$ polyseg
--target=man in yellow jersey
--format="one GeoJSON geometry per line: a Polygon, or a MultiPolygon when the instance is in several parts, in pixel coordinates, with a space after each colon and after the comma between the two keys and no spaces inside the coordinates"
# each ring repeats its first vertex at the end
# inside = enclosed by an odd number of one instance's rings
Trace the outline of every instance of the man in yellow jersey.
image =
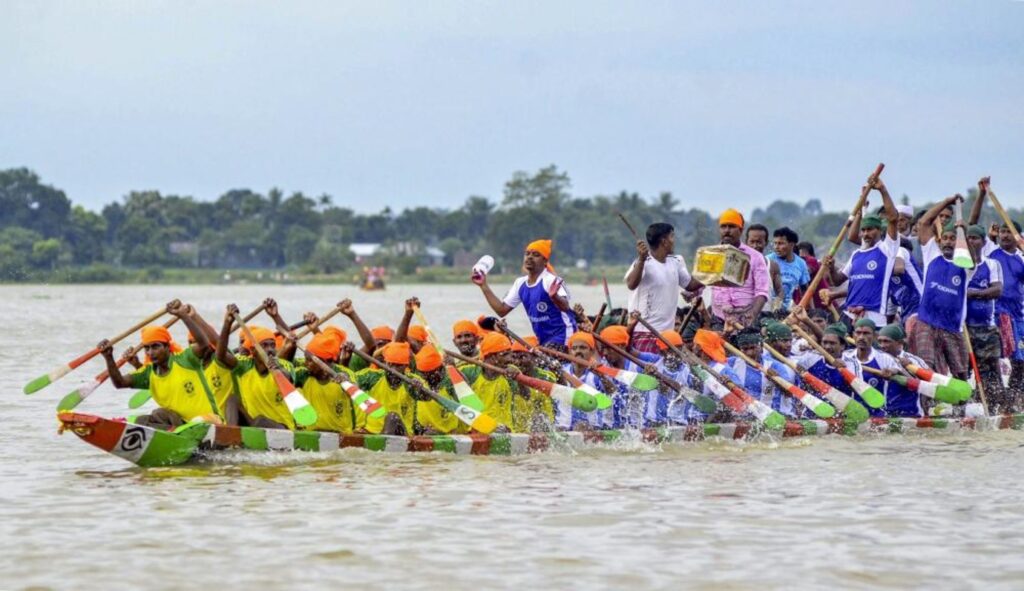
{"type": "Polygon", "coordinates": [[[113,357],[113,348],[108,340],[101,341],[97,346],[105,360],[112,384],[118,388],[149,389],[160,408],[149,414],[137,417],[136,423],[160,429],[174,428],[197,417],[203,417],[211,421],[220,422],[218,407],[203,373],[201,359],[205,351],[210,345],[205,333],[198,326],[186,307],[178,299],[167,303],[167,312],[181,319],[197,337],[197,342],[183,351],[176,352],[169,331],[161,326],[149,326],[142,329],[142,343],[151,363],[126,377],[120,371],[113,357]]]}
{"type": "MultiPolygon", "coordinates": [[[[276,345],[273,331],[266,328],[248,325],[249,329],[255,339],[266,352],[272,367],[268,367],[259,355],[252,357],[236,357],[230,354],[226,347],[217,347],[217,359],[225,366],[231,368],[234,388],[240,399],[239,423],[244,425],[264,428],[295,429],[295,422],[275,382],[271,369],[280,369],[287,375],[292,374],[292,367],[287,361],[276,359],[276,345]]],[[[225,326],[231,327],[229,319],[239,312],[237,306],[232,304],[227,307],[225,326]]],[[[246,350],[255,352],[255,344],[249,341],[248,336],[244,336],[243,346],[246,350]]],[[[222,330],[222,342],[225,337],[222,330]]]]}
{"type": "Polygon", "coordinates": [[[350,398],[340,385],[340,379],[354,380],[347,369],[336,364],[341,350],[341,344],[336,335],[325,331],[314,336],[305,348],[307,355],[304,364],[296,368],[294,385],[302,390],[304,396],[317,411],[318,421],[308,429],[319,431],[330,431],[344,433],[351,433],[365,425],[365,415],[354,407],[350,398]],[[333,369],[340,376],[337,381],[314,360],[309,356],[315,356],[333,369]]]}
{"type": "MultiPolygon", "coordinates": [[[[513,398],[517,386],[505,374],[497,373],[475,366],[467,365],[460,368],[474,392],[479,396],[484,405],[483,412],[499,423],[509,428],[513,427],[513,398]]],[[[484,337],[480,345],[480,353],[484,362],[504,368],[507,363],[506,357],[511,348],[511,343],[505,335],[492,331],[484,337]]]]}
{"type": "MultiPolygon", "coordinates": [[[[414,357],[415,370],[426,382],[429,387],[441,396],[457,401],[453,385],[443,366],[443,359],[434,346],[426,343],[414,357]]],[[[416,416],[419,434],[432,435],[468,431],[468,427],[464,430],[459,428],[463,425],[457,417],[432,399],[416,401],[416,416]]]]}
{"type": "MultiPolygon", "coordinates": [[[[394,435],[411,435],[415,434],[416,402],[420,396],[399,379],[391,374],[379,368],[373,367],[362,370],[355,375],[358,386],[387,409],[387,414],[382,420],[367,416],[365,427],[367,432],[394,435]]],[[[381,349],[382,360],[394,369],[418,380],[423,380],[407,372],[411,361],[411,349],[408,343],[389,343],[381,349]]]]}
{"type": "MultiPolygon", "coordinates": [[[[394,333],[388,326],[380,326],[371,330],[356,312],[351,300],[347,299],[337,304],[341,313],[347,316],[356,328],[363,343],[362,350],[369,355],[373,355],[381,347],[392,341],[394,333]]],[[[361,357],[353,355],[349,358],[348,366],[352,371],[357,372],[367,368],[369,364],[361,357]]]]}
{"type": "Polygon", "coordinates": [[[453,343],[461,354],[476,358],[479,354],[479,345],[482,337],[481,330],[477,324],[470,320],[460,320],[453,325],[453,343]]]}
{"type": "MultiPolygon", "coordinates": [[[[542,392],[515,382],[514,386],[516,394],[513,399],[512,415],[513,419],[512,430],[518,433],[549,430],[555,418],[554,404],[550,396],[542,392]]],[[[517,341],[513,341],[507,356],[510,370],[517,370],[525,375],[551,382],[559,382],[558,376],[550,371],[540,367],[537,363],[535,356],[517,341]]]]}

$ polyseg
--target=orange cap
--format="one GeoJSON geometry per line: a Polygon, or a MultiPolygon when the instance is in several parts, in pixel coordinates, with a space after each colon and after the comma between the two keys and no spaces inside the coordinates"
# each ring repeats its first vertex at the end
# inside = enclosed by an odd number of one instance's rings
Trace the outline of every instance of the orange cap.
{"type": "Polygon", "coordinates": [[[514,340],[511,343],[511,351],[518,352],[529,352],[529,350],[519,342],[514,340]]]}
{"type": "MultiPolygon", "coordinates": [[[[250,326],[249,330],[258,343],[262,343],[269,340],[274,341],[276,346],[276,339],[274,333],[270,330],[266,328],[257,326],[250,326]]],[[[254,347],[253,343],[243,331],[243,346],[248,350],[253,351],[254,347]]]]}
{"type": "Polygon", "coordinates": [[[336,326],[331,325],[323,328],[322,330],[322,334],[332,335],[336,337],[340,344],[344,344],[347,340],[347,333],[342,329],[336,326]]]}
{"type": "Polygon", "coordinates": [[[480,347],[482,357],[485,357],[511,350],[511,342],[506,336],[496,332],[489,332],[482,341],[480,347]]]}
{"type": "Polygon", "coordinates": [[[142,345],[148,345],[154,343],[164,343],[169,345],[172,341],[171,335],[168,329],[162,326],[147,326],[142,329],[141,334],[142,345]]]}
{"type": "MultiPolygon", "coordinates": [[[[683,340],[681,335],[677,332],[673,330],[666,330],[661,332],[661,335],[674,346],[678,348],[683,345],[683,340]]],[[[663,351],[669,348],[659,339],[657,343],[659,349],[663,351]]]]}
{"type": "Polygon", "coordinates": [[[425,327],[419,325],[409,326],[407,333],[408,337],[416,340],[421,342],[425,342],[429,340],[428,334],[425,327]]]}
{"type": "Polygon", "coordinates": [[[477,324],[469,320],[458,320],[453,326],[453,337],[466,332],[472,333],[474,335],[479,337],[481,334],[481,329],[477,324]]]}
{"type": "Polygon", "coordinates": [[[523,336],[523,340],[532,347],[535,347],[539,345],[539,337],[532,335],[524,337],[523,336]]]}
{"type": "Polygon", "coordinates": [[[734,225],[743,228],[745,224],[743,216],[738,210],[730,208],[721,214],[719,221],[719,225],[734,225]]]}
{"type": "Polygon", "coordinates": [[[416,370],[423,372],[428,372],[433,371],[441,367],[443,360],[441,356],[433,345],[425,344],[415,356],[416,370]]]}
{"type": "Polygon", "coordinates": [[[335,335],[326,332],[315,335],[305,348],[307,352],[323,360],[328,361],[336,359],[340,353],[341,343],[335,335]]]}
{"type": "MultiPolygon", "coordinates": [[[[548,239],[538,239],[528,244],[525,249],[527,251],[535,251],[541,254],[546,259],[550,261],[552,253],[552,240],[548,239]]],[[[550,272],[554,273],[554,269],[550,262],[545,266],[550,272]]]]}
{"type": "Polygon", "coordinates": [[[389,326],[384,325],[373,328],[371,331],[373,337],[377,340],[393,340],[394,336],[394,331],[389,326]]]}
{"type": "Polygon", "coordinates": [[[592,349],[596,350],[596,345],[595,340],[591,334],[584,332],[577,332],[570,336],[569,343],[571,345],[576,342],[581,342],[583,343],[592,349]]]}
{"type": "Polygon", "coordinates": [[[721,363],[725,363],[727,359],[723,344],[722,337],[718,333],[704,329],[698,329],[694,337],[694,341],[709,358],[721,363]]]}
{"type": "Polygon", "coordinates": [[[605,328],[599,333],[602,339],[614,345],[622,347],[628,346],[629,342],[629,334],[625,326],[618,325],[614,325],[605,328]]]}
{"type": "Polygon", "coordinates": [[[408,342],[393,342],[386,345],[382,348],[384,361],[390,364],[397,365],[409,365],[411,356],[411,348],[408,342]]]}

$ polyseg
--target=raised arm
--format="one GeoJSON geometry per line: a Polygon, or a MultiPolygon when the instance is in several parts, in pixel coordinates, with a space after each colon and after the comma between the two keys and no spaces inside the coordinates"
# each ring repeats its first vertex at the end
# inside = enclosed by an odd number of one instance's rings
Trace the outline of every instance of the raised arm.
{"type": "Polygon", "coordinates": [[[231,351],[229,343],[230,336],[234,321],[235,316],[239,313],[238,307],[234,304],[230,304],[226,307],[226,311],[221,330],[219,334],[215,353],[217,361],[229,369],[234,369],[237,364],[237,359],[231,351]]]}
{"type": "Polygon", "coordinates": [[[105,362],[111,384],[118,389],[131,387],[129,381],[120,371],[113,357],[113,348],[109,340],[105,339],[97,344],[96,348],[100,350],[102,356],[105,362]]]}
{"type": "Polygon", "coordinates": [[[167,309],[168,313],[181,319],[193,336],[194,342],[191,346],[194,353],[198,358],[202,359],[209,350],[211,344],[204,326],[196,320],[196,312],[191,306],[184,304],[176,299],[168,304],[167,309]]]}
{"type": "Polygon", "coordinates": [[[963,199],[958,195],[954,195],[939,202],[930,208],[921,218],[918,223],[918,241],[923,245],[927,244],[934,236],[935,232],[933,224],[938,218],[940,212],[954,203],[959,199],[963,199]]]}
{"type": "Polygon", "coordinates": [[[407,342],[408,340],[407,336],[409,325],[414,314],[414,307],[420,306],[420,301],[416,297],[405,299],[405,307],[402,319],[396,328],[394,340],[396,342],[407,342]]]}
{"type": "Polygon", "coordinates": [[[898,233],[898,224],[899,214],[884,183],[880,177],[873,177],[872,188],[876,190],[881,194],[883,202],[884,214],[888,222],[886,228],[886,232],[890,239],[896,240],[898,233]]]}
{"type": "Polygon", "coordinates": [[[978,196],[972,207],[967,221],[968,225],[974,225],[978,223],[986,196],[987,196],[987,187],[991,177],[983,177],[978,182],[978,196]]]}
{"type": "Polygon", "coordinates": [[[506,316],[513,308],[495,295],[489,285],[485,274],[473,275],[472,281],[479,286],[484,297],[488,304],[495,313],[502,317],[506,316]]]}
{"type": "Polygon", "coordinates": [[[853,219],[846,240],[860,247],[861,243],[860,235],[861,223],[863,215],[863,208],[854,212],[853,219]]]}
{"type": "Polygon", "coordinates": [[[347,298],[338,303],[338,308],[340,312],[349,318],[357,330],[364,344],[363,351],[372,355],[376,347],[376,343],[371,331],[356,312],[350,299],[347,298]]]}
{"type": "Polygon", "coordinates": [[[634,290],[638,288],[642,279],[646,260],[648,256],[649,252],[648,246],[644,240],[638,240],[636,243],[637,257],[629,272],[626,277],[626,285],[629,290],[634,290]]]}

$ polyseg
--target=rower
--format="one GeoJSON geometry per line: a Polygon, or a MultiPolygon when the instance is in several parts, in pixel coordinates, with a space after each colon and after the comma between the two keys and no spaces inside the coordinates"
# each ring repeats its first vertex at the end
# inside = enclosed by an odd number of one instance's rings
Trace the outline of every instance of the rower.
{"type": "MultiPolygon", "coordinates": [[[[583,430],[611,428],[613,424],[612,412],[605,410],[597,410],[586,412],[571,407],[571,406],[556,400],[555,405],[555,426],[561,430],[583,430]]],[[[603,393],[613,392],[617,390],[610,380],[595,371],[587,365],[581,365],[567,361],[562,364],[562,369],[586,384],[603,393]]],[[[595,360],[597,356],[597,348],[594,338],[590,333],[582,332],[576,332],[570,337],[569,346],[569,352],[577,358],[588,361],[595,360]]]]}
{"type": "MultiPolygon", "coordinates": [[[[454,401],[458,400],[454,391],[454,387],[443,366],[443,358],[433,345],[425,344],[414,357],[414,368],[417,374],[422,377],[429,387],[437,393],[454,401]]],[[[430,399],[416,401],[416,418],[418,429],[418,434],[429,435],[446,434],[467,431],[468,427],[463,430],[464,425],[455,415],[434,400],[430,399]]]]}
{"type": "MultiPolygon", "coordinates": [[[[483,412],[502,425],[510,427],[513,421],[512,412],[512,398],[516,389],[507,375],[494,372],[489,369],[466,365],[460,368],[470,386],[484,404],[483,412]]],[[[508,337],[496,332],[490,332],[481,340],[480,352],[483,362],[499,367],[506,367],[508,360],[508,353],[511,349],[511,343],[508,337]]]]}
{"type": "MultiPolygon", "coordinates": [[[[513,397],[511,431],[520,433],[549,430],[555,419],[554,403],[551,397],[545,393],[517,382],[513,385],[519,395],[513,397]]],[[[533,354],[518,341],[512,341],[508,355],[509,367],[517,369],[524,375],[554,383],[559,381],[558,376],[546,369],[539,367],[533,354]]]]}
{"type": "Polygon", "coordinates": [[[338,381],[324,368],[311,357],[314,356],[330,367],[340,378],[353,381],[354,377],[347,368],[338,364],[342,343],[333,332],[326,331],[315,335],[305,347],[307,358],[295,370],[294,385],[302,391],[303,395],[315,409],[317,414],[317,422],[307,428],[311,430],[344,433],[351,433],[365,426],[366,416],[354,406],[350,397],[338,381]]]}
{"type": "MultiPolygon", "coordinates": [[[[262,356],[246,357],[237,357],[230,354],[226,347],[217,347],[217,358],[224,366],[231,368],[234,387],[240,402],[239,425],[277,429],[295,429],[294,419],[279,390],[271,369],[278,368],[287,375],[292,373],[293,366],[285,360],[276,358],[276,341],[272,330],[262,327],[249,325],[254,340],[266,351],[270,367],[264,363],[262,356]]],[[[225,333],[229,332],[238,310],[237,305],[231,304],[227,306],[224,326],[229,328],[221,332],[221,343],[226,341],[225,333]]],[[[243,349],[255,352],[255,345],[243,331],[243,349]]]]}
{"type": "MultiPolygon", "coordinates": [[[[886,387],[886,401],[885,412],[888,417],[920,417],[924,414],[920,395],[916,392],[912,391],[896,382],[890,381],[886,387]]],[[[877,341],[880,350],[892,357],[903,366],[912,363],[923,368],[928,368],[927,362],[903,349],[907,333],[899,324],[893,323],[878,330],[877,341]]]]}
{"type": "Polygon", "coordinates": [[[472,357],[476,358],[479,354],[479,347],[482,335],[482,331],[475,322],[468,320],[459,320],[453,326],[453,337],[452,342],[459,352],[468,357],[472,357]]]}
{"type": "Polygon", "coordinates": [[[982,255],[986,240],[985,229],[979,225],[973,225],[967,229],[967,241],[976,268],[968,284],[966,326],[977,366],[988,399],[989,405],[996,408],[995,415],[1001,412],[1011,412],[1011,401],[1003,387],[999,370],[1000,340],[995,320],[995,301],[1002,296],[1002,266],[994,260],[982,255]]]}
{"type": "MultiPolygon", "coordinates": [[[[853,396],[854,392],[840,372],[838,367],[834,367],[826,361],[824,357],[812,350],[805,353],[795,353],[789,358],[800,366],[807,369],[809,373],[848,396],[853,396]]],[[[823,332],[820,341],[820,346],[836,361],[837,365],[855,371],[843,359],[843,353],[845,349],[845,340],[848,335],[848,330],[845,324],[839,322],[827,326],[823,332]]]]}
{"type": "Polygon", "coordinates": [[[770,295],[771,279],[765,258],[757,251],[741,241],[745,221],[741,213],[734,209],[728,209],[719,217],[719,231],[721,244],[730,245],[744,252],[749,258],[750,271],[743,285],[735,287],[714,287],[712,295],[713,303],[713,313],[722,320],[734,320],[745,326],[751,324],[760,314],[770,295]]]}
{"type": "MultiPolygon", "coordinates": [[[[868,318],[862,318],[856,321],[853,335],[855,348],[843,351],[842,358],[853,372],[879,392],[886,393],[891,382],[887,378],[900,372],[902,367],[898,361],[889,354],[874,348],[877,328],[873,321],[868,318]],[[865,366],[883,371],[884,375],[880,376],[863,370],[865,366]]],[[[858,394],[854,394],[854,398],[866,406],[869,410],[872,416],[885,416],[885,408],[871,408],[858,394]]]]}
{"type": "Polygon", "coordinates": [[[210,345],[205,333],[188,312],[188,308],[178,300],[172,300],[166,307],[168,313],[181,319],[196,336],[196,343],[182,351],[173,341],[167,328],[160,326],[149,326],[142,329],[142,344],[151,363],[125,377],[120,371],[113,357],[113,347],[106,338],[97,345],[106,363],[111,383],[117,388],[149,389],[152,394],[152,398],[161,407],[146,415],[135,418],[136,423],[160,429],[175,428],[198,417],[203,417],[210,421],[221,422],[220,411],[203,372],[201,359],[210,345]]]}
{"type": "MultiPolygon", "coordinates": [[[[743,383],[736,374],[727,364],[728,358],[721,342],[721,338],[717,333],[704,329],[698,329],[694,335],[692,348],[696,356],[719,374],[739,385],[743,383]]],[[[690,423],[707,421],[709,416],[701,411],[692,402],[687,402],[684,412],[686,420],[690,423]]],[[[727,422],[733,418],[732,412],[722,407],[719,413],[714,416],[716,422],[727,422]]],[[[703,383],[703,391],[704,395],[715,396],[708,383],[703,383]]]]}
{"type": "Polygon", "coordinates": [[[405,341],[409,343],[413,354],[417,353],[421,348],[429,339],[426,329],[420,325],[409,325],[417,307],[420,307],[420,299],[413,297],[406,300],[403,316],[395,332],[393,341],[405,341]]]}
{"type": "MultiPolygon", "coordinates": [[[[646,241],[638,240],[636,244],[637,256],[624,277],[629,292],[628,308],[630,312],[638,311],[653,326],[659,331],[673,329],[680,288],[695,293],[702,288],[701,283],[692,278],[682,257],[674,253],[675,237],[674,228],[671,224],[659,222],[650,225],[646,231],[646,241]]],[[[643,326],[638,326],[632,337],[632,349],[637,352],[657,353],[660,341],[643,326]]]]}
{"type": "MultiPolygon", "coordinates": [[[[614,398],[613,413],[613,420],[614,428],[622,428],[627,427],[640,428],[644,426],[646,407],[646,394],[617,381],[616,385],[617,393],[608,393],[614,398]]],[[[634,372],[643,373],[646,368],[637,365],[609,347],[598,344],[598,349],[608,366],[634,372]]],[[[630,335],[628,328],[620,325],[613,325],[605,328],[598,333],[603,340],[622,349],[629,349],[630,335]]],[[[638,358],[653,366],[661,358],[657,355],[642,352],[637,354],[638,358]]],[[[640,312],[633,312],[631,324],[636,322],[635,318],[640,312]]]]}
{"type": "MultiPolygon", "coordinates": [[[[772,408],[791,418],[796,418],[799,414],[800,409],[794,403],[794,399],[790,396],[786,396],[777,387],[772,380],[761,371],[750,366],[742,359],[738,357],[728,357],[727,363],[737,377],[736,383],[740,386],[754,398],[763,402],[772,408]]],[[[760,363],[762,367],[777,370],[777,364],[773,359],[765,357],[765,352],[762,346],[762,336],[760,331],[751,327],[747,327],[739,331],[734,337],[735,345],[744,355],[760,363]]]]}
{"type": "MultiPolygon", "coordinates": [[[[648,393],[645,417],[649,425],[674,424],[686,424],[685,411],[686,399],[682,394],[669,389],[665,383],[660,383],[658,390],[648,393]]],[[[658,339],[658,345],[661,357],[657,364],[657,368],[660,373],[686,387],[691,387],[694,381],[688,365],[662,341],[658,339]]],[[[674,330],[666,330],[661,332],[662,336],[677,349],[681,349],[685,346],[682,335],[674,330]]]]}
{"type": "Polygon", "coordinates": [[[487,274],[473,274],[472,281],[479,286],[487,302],[495,313],[503,318],[520,304],[524,306],[533,330],[543,345],[557,348],[564,351],[569,337],[577,328],[563,279],[555,274],[550,262],[552,242],[544,239],[529,243],[524,251],[523,267],[528,274],[516,279],[503,300],[498,298],[487,283],[487,274]]]}
{"type": "MultiPolygon", "coordinates": [[[[415,434],[416,404],[420,397],[419,392],[413,393],[405,383],[390,373],[375,367],[362,370],[355,374],[357,385],[370,396],[382,404],[389,411],[385,417],[378,419],[371,416],[366,417],[365,428],[369,433],[411,436],[415,434]]],[[[422,381],[420,377],[408,372],[411,360],[411,348],[407,342],[386,343],[379,351],[382,360],[396,370],[405,373],[414,379],[422,381]]]]}
{"type": "MultiPolygon", "coordinates": [[[[369,355],[373,355],[378,348],[389,342],[393,336],[391,329],[385,326],[370,330],[356,311],[351,299],[344,299],[337,304],[340,313],[348,317],[356,329],[363,343],[362,350],[369,355]]],[[[353,373],[365,369],[369,366],[361,356],[348,354],[347,359],[347,366],[353,373]]],[[[345,362],[345,356],[341,360],[345,362]]]]}
{"type": "Polygon", "coordinates": [[[965,379],[968,375],[968,364],[962,330],[966,314],[968,277],[965,269],[955,265],[952,261],[957,238],[956,224],[948,223],[942,230],[941,235],[936,236],[932,224],[945,208],[950,207],[963,197],[955,195],[940,202],[927,211],[918,223],[918,239],[921,243],[925,266],[924,287],[918,313],[918,320],[909,332],[909,349],[927,362],[930,367],[943,374],[951,374],[958,379],[965,379]]]}
{"type": "MultiPolygon", "coordinates": [[[[880,178],[872,176],[869,180],[871,188],[881,193],[888,225],[884,233],[882,218],[874,214],[861,217],[862,211],[855,212],[855,221],[851,232],[859,225],[860,248],[851,257],[842,270],[836,270],[833,256],[827,255],[821,260],[829,272],[832,285],[839,286],[849,279],[848,293],[843,305],[844,312],[853,320],[863,316],[869,318],[877,325],[884,325],[886,321],[884,313],[888,295],[889,282],[900,245],[896,238],[898,214],[885,185],[880,178]]],[[[829,293],[834,296],[838,293],[834,287],[829,293]]]]}

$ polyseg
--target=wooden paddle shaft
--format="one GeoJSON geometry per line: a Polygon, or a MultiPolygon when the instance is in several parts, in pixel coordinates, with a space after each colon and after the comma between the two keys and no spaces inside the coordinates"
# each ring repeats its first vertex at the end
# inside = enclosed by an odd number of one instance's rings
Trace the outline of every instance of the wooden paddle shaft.
{"type": "Polygon", "coordinates": [[[703,304],[703,299],[697,299],[695,303],[693,303],[687,313],[682,320],[681,324],[679,325],[678,330],[681,333],[688,325],[694,314],[703,304]]]}
{"type": "Polygon", "coordinates": [[[234,315],[236,322],[241,329],[243,333],[253,344],[255,351],[265,365],[269,367],[270,365],[269,358],[262,346],[254,337],[252,333],[245,323],[246,321],[236,312],[234,315]]]}
{"type": "Polygon", "coordinates": [[[542,346],[536,347],[542,352],[549,355],[580,366],[589,367],[593,367],[598,364],[596,362],[588,360],[563,352],[542,346]]]}
{"type": "Polygon", "coordinates": [[[111,345],[118,343],[142,328],[152,323],[167,313],[166,308],[163,308],[119,334],[109,339],[108,339],[111,345]]]}
{"type": "MultiPolygon", "coordinates": [[[[629,353],[625,350],[609,342],[593,332],[592,336],[599,342],[603,344],[645,370],[648,363],[629,353]]],[[[653,376],[677,390],[683,387],[679,383],[658,371],[653,371],[653,376]]]]}
{"type": "Polygon", "coordinates": [[[986,191],[991,200],[993,205],[996,209],[998,214],[1014,236],[1016,240],[1019,244],[1022,240],[1020,233],[1016,229],[1011,218],[1010,218],[993,191],[986,185],[986,191]]]}
{"type": "Polygon", "coordinates": [[[671,343],[646,320],[640,315],[637,320],[642,324],[664,344],[671,351],[684,360],[690,359],[690,363],[695,363],[699,365],[713,377],[720,382],[731,388],[742,389],[731,380],[723,376],[717,371],[712,368],[705,362],[696,355],[691,352],[680,349],[676,347],[671,343]]]}
{"type": "Polygon", "coordinates": [[[767,344],[763,344],[764,349],[768,351],[773,356],[778,360],[790,368],[799,373],[803,373],[796,363],[786,357],[769,345],[767,344]]]}
{"type": "Polygon", "coordinates": [[[964,326],[963,334],[968,354],[975,374],[978,390],[985,414],[989,415],[989,409],[981,375],[977,363],[969,333],[968,327],[964,326]]]}
{"type": "Polygon", "coordinates": [[[446,349],[442,351],[448,355],[457,359],[459,359],[467,363],[472,364],[487,370],[504,375],[505,374],[505,370],[497,366],[484,361],[463,355],[460,353],[446,349]]]}
{"type": "Polygon", "coordinates": [[[815,349],[822,355],[829,364],[835,365],[836,359],[823,348],[823,346],[816,342],[812,336],[799,326],[793,325],[791,328],[801,336],[815,349]]]}
{"type": "Polygon", "coordinates": [[[617,216],[621,219],[628,229],[633,236],[635,240],[640,240],[639,236],[633,227],[624,215],[620,212],[616,212],[617,216]]]}
{"type": "MultiPolygon", "coordinates": [[[[248,322],[254,318],[264,310],[266,306],[262,304],[255,309],[249,313],[242,317],[242,322],[248,322]]],[[[232,327],[230,332],[233,334],[236,330],[237,331],[241,326],[236,316],[236,322],[232,327]]]]}
{"type": "MultiPolygon", "coordinates": [[[[834,257],[837,252],[842,242],[852,225],[854,217],[858,211],[860,211],[870,192],[873,179],[878,178],[884,169],[884,163],[879,163],[869,179],[848,218],[831,246],[828,255],[834,257]]],[[[826,265],[821,265],[814,278],[813,278],[800,302],[800,306],[806,309],[823,277],[827,267],[826,265]]]]}
{"type": "Polygon", "coordinates": [[[441,398],[438,394],[423,384],[409,377],[395,369],[387,363],[373,357],[359,349],[354,349],[353,353],[364,359],[368,363],[372,365],[376,365],[386,372],[394,376],[407,385],[420,391],[437,401],[441,398]]]}
{"type": "Polygon", "coordinates": [[[295,334],[295,338],[296,342],[315,330],[321,326],[325,322],[339,313],[340,313],[340,308],[336,306],[318,319],[316,323],[308,325],[306,328],[295,334]]]}

